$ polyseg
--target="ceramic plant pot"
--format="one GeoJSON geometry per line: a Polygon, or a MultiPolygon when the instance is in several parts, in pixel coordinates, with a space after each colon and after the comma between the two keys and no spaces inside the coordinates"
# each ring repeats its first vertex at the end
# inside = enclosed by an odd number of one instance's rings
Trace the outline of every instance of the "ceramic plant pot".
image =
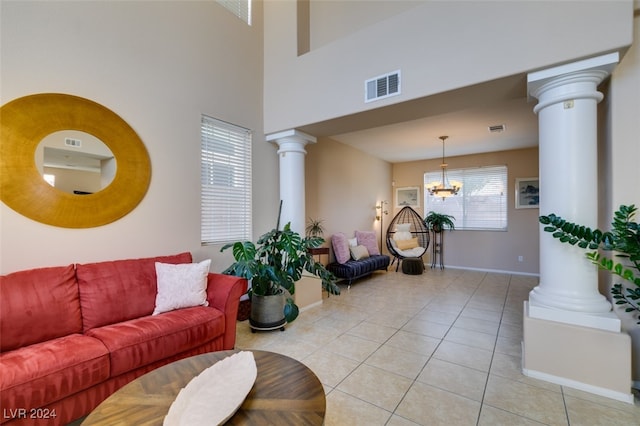
{"type": "Polygon", "coordinates": [[[270,330],[279,329],[284,330],[284,326],[286,322],[284,315],[284,311],[285,299],[284,294],[272,295],[264,296],[253,294],[251,301],[251,312],[249,320],[252,331],[259,330],[270,330]]]}

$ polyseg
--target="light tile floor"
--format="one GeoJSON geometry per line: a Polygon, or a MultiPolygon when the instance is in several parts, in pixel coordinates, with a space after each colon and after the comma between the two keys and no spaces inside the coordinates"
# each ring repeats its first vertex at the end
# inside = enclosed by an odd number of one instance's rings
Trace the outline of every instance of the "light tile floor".
{"type": "Polygon", "coordinates": [[[327,401],[325,425],[461,425],[640,425],[640,402],[632,405],[527,377],[521,374],[522,309],[529,292],[537,283],[537,278],[513,275],[449,269],[443,270],[428,270],[422,275],[414,276],[392,271],[375,273],[370,277],[355,282],[350,289],[342,285],[342,295],[325,298],[321,305],[306,310],[283,332],[278,331],[251,333],[247,320],[238,324],[236,348],[278,352],[299,360],[313,370],[324,385],[327,401]]]}

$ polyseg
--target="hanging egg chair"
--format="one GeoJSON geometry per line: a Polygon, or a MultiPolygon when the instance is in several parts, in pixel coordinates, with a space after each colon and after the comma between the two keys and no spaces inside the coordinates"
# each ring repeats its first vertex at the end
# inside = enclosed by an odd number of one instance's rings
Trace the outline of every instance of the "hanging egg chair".
{"type": "Polygon", "coordinates": [[[429,231],[419,214],[409,206],[404,206],[396,215],[389,224],[386,236],[386,245],[390,254],[394,257],[392,264],[397,261],[396,268],[396,273],[401,260],[408,258],[421,258],[426,252],[428,248],[430,240],[429,231]]]}

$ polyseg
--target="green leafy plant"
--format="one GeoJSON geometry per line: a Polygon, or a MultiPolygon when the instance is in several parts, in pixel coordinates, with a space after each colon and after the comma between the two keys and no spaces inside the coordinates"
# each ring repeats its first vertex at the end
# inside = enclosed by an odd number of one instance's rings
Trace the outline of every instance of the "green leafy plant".
{"type": "Polygon", "coordinates": [[[305,231],[307,238],[312,237],[323,237],[324,232],[323,221],[321,220],[309,218],[305,231]]]}
{"type": "Polygon", "coordinates": [[[440,232],[448,228],[453,231],[455,228],[453,221],[455,221],[455,217],[446,214],[430,211],[424,219],[424,222],[428,229],[436,232],[440,232]]]}
{"type": "Polygon", "coordinates": [[[539,217],[539,221],[545,225],[544,231],[551,233],[558,241],[579,247],[586,250],[594,250],[586,253],[586,257],[601,269],[621,278],[633,286],[626,286],[621,283],[614,284],[611,291],[617,305],[626,305],[625,312],[640,312],[640,307],[638,303],[640,299],[640,242],[639,225],[634,219],[637,208],[633,205],[621,205],[614,215],[611,231],[604,232],[598,229],[593,230],[587,227],[570,222],[554,214],[539,217]],[[606,256],[597,251],[599,249],[616,252],[615,256],[606,256]],[[623,259],[620,263],[613,258],[623,259]]]}
{"type": "Polygon", "coordinates": [[[251,287],[248,294],[250,298],[254,294],[261,296],[283,294],[285,290],[290,294],[286,298],[284,310],[285,317],[288,323],[294,321],[299,313],[299,309],[291,296],[295,293],[295,284],[302,276],[304,270],[322,279],[323,289],[334,295],[340,294],[340,289],[336,284],[337,278],[320,263],[316,262],[308,249],[319,247],[324,241],[321,237],[314,237],[304,238],[291,229],[290,223],[286,224],[283,229],[279,229],[280,213],[276,227],[259,238],[256,244],[250,241],[242,241],[226,244],[221,248],[221,252],[231,248],[235,261],[222,273],[246,278],[251,280],[251,287]]]}

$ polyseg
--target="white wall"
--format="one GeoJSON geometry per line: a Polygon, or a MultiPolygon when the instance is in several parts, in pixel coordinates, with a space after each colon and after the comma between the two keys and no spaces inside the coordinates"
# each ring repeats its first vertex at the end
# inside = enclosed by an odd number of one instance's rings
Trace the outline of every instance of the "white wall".
{"type": "Polygon", "coordinates": [[[380,231],[380,222],[375,220],[377,203],[384,200],[389,202],[389,215],[384,216],[382,224],[385,229],[393,216],[391,205],[391,182],[392,164],[329,138],[320,138],[316,144],[307,146],[306,171],[306,218],[321,219],[325,228],[324,237],[329,247],[331,235],[337,232],[343,232],[349,237],[353,237],[355,231],[376,231],[379,239],[380,231]]]}
{"type": "Polygon", "coordinates": [[[420,1],[411,0],[375,1],[324,1],[310,0],[310,22],[309,29],[311,50],[315,50],[334,41],[338,41],[345,37],[393,16],[403,13],[409,9],[421,5],[420,1]]]}
{"type": "MultiPolygon", "coordinates": [[[[527,2],[519,1],[427,1],[384,19],[377,13],[385,7],[376,7],[374,13],[377,22],[355,16],[369,14],[370,2],[337,1],[322,5],[322,16],[311,16],[311,41],[319,37],[327,41],[326,31],[345,35],[338,40],[328,43],[297,57],[296,34],[296,1],[265,1],[265,110],[265,131],[269,133],[344,116],[374,108],[431,95],[614,50],[630,44],[632,37],[631,18],[632,0],[618,1],[527,2]],[[377,102],[364,104],[364,80],[398,69],[402,70],[402,95],[377,102]],[[355,29],[344,28],[356,21],[355,29]]],[[[316,1],[312,1],[311,12],[319,13],[316,1]]]]}
{"type": "MultiPolygon", "coordinates": [[[[530,148],[473,155],[446,157],[449,169],[485,166],[507,165],[508,170],[507,209],[508,231],[484,231],[458,230],[445,232],[444,237],[445,249],[443,258],[445,266],[519,273],[524,274],[539,274],[539,238],[538,209],[515,209],[515,178],[538,177],[538,148],[530,148]],[[518,259],[519,255],[523,257],[522,263],[518,259]]],[[[393,165],[393,177],[396,187],[423,187],[424,172],[438,170],[441,162],[439,159],[399,163],[393,165]]],[[[427,214],[422,206],[415,210],[423,217],[427,214]]],[[[397,213],[400,209],[392,208],[393,214],[397,213]]],[[[424,201],[421,192],[420,205],[424,201]]]]}
{"type": "MultiPolygon", "coordinates": [[[[608,212],[606,223],[611,223],[612,213],[622,204],[634,204],[640,208],[640,168],[637,163],[640,155],[640,1],[636,0],[635,5],[636,14],[634,20],[634,43],[613,73],[610,85],[610,97],[609,126],[608,143],[610,147],[610,189],[607,200],[604,200],[612,211],[608,212]]],[[[632,337],[632,375],[635,387],[640,389],[640,328],[636,323],[638,319],[624,313],[622,309],[616,309],[623,320],[623,327],[632,337]]],[[[636,215],[635,221],[640,222],[640,215],[636,215]]],[[[613,278],[613,282],[621,282],[621,279],[613,278]]]]}
{"type": "Polygon", "coordinates": [[[3,104],[28,94],[52,92],[73,94],[99,102],[117,113],[136,130],[149,151],[152,167],[151,187],[140,205],[127,216],[109,225],[88,229],[64,229],[41,224],[21,216],[2,203],[0,207],[0,273],[6,273],[27,268],[167,254],[183,251],[192,251],[196,259],[213,257],[213,270],[221,270],[231,262],[229,258],[218,253],[220,247],[200,247],[199,179],[200,119],[202,113],[252,129],[254,133],[254,233],[258,235],[271,227],[277,214],[278,184],[276,148],[265,142],[262,121],[262,3],[255,3],[254,24],[251,28],[214,2],[111,2],[12,2],[2,1],[1,6],[1,30],[0,99],[3,104]]]}

